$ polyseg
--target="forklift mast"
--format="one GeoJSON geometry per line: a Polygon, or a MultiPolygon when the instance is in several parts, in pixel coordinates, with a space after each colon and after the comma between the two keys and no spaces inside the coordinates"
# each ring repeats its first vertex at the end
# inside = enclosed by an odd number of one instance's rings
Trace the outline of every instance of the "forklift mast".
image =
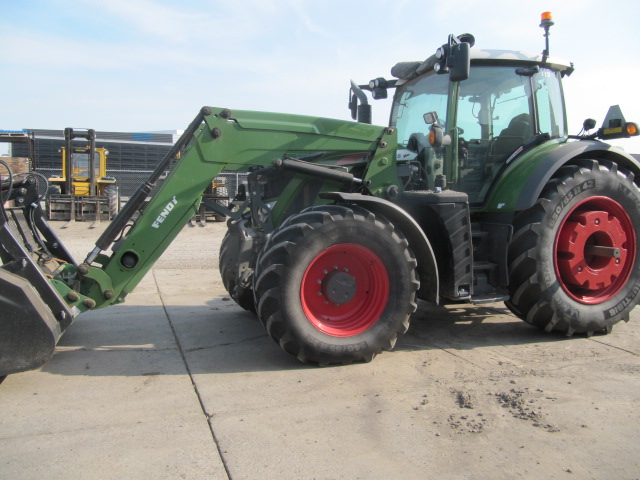
{"type": "Polygon", "coordinates": [[[89,143],[89,166],[88,170],[89,180],[89,195],[93,196],[97,194],[96,189],[95,164],[96,140],[95,129],[79,130],[67,127],[64,131],[65,139],[65,192],[73,192],[73,152],[72,141],[76,138],[85,138],[89,143]]]}

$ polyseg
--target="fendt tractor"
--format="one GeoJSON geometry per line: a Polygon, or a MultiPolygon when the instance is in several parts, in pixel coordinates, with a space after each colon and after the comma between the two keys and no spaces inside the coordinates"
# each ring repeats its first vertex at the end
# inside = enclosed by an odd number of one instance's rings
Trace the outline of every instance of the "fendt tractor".
{"type": "Polygon", "coordinates": [[[586,335],[609,332],[618,321],[627,320],[640,295],[640,162],[624,151],[601,141],[638,135],[638,125],[625,121],[619,108],[611,108],[600,129],[594,120],[586,120],[580,135],[568,135],[561,79],[573,73],[573,65],[549,56],[549,13],[542,18],[546,46],[541,55],[473,49],[473,35],[452,36],[425,61],[398,63],[392,70],[393,79],[378,78],[365,85],[351,84],[349,105],[356,121],[203,107],[181,138],[103,232],[83,262],[76,262],[44,219],[40,206],[44,189],[38,176],[27,174],[2,182],[2,202],[14,200],[15,208],[3,208],[0,217],[0,376],[39,367],[52,357],[58,339],[80,313],[122,303],[198,209],[205,190],[222,170],[250,172],[247,185],[238,195],[231,210],[213,201],[206,207],[230,218],[220,253],[219,270],[228,293],[242,308],[255,312],[274,341],[302,361],[324,365],[368,361],[383,350],[389,350],[407,327],[419,300],[441,304],[455,302],[504,302],[514,315],[543,330],[586,335]],[[394,91],[389,127],[372,126],[369,97],[383,98],[394,91]]]}

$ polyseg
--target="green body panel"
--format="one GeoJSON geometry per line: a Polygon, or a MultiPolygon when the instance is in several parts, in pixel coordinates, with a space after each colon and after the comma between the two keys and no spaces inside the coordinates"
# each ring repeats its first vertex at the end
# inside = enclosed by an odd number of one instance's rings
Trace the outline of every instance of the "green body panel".
{"type": "MultiPolygon", "coordinates": [[[[343,138],[350,140],[358,139],[362,140],[375,141],[380,137],[380,127],[362,123],[326,118],[288,114],[235,110],[232,113],[233,120],[244,130],[248,129],[275,132],[305,133],[331,137],[332,139],[343,138]]],[[[209,117],[207,121],[211,127],[215,127],[213,118],[209,117]]]]}
{"type": "Polygon", "coordinates": [[[445,157],[445,174],[450,184],[454,184],[458,182],[459,162],[458,163],[459,151],[458,147],[459,133],[456,122],[453,122],[452,119],[457,119],[458,104],[457,99],[459,87],[459,82],[450,82],[450,92],[447,101],[447,111],[450,112],[447,125],[445,125],[446,133],[451,136],[451,145],[446,150],[445,157]]]}
{"type": "Polygon", "coordinates": [[[563,147],[567,143],[567,138],[551,140],[546,142],[517,157],[497,179],[490,191],[484,204],[480,211],[489,212],[493,213],[498,212],[502,213],[515,211],[518,199],[527,183],[531,180],[531,175],[548,157],[553,152],[563,147]]]}
{"type": "MultiPolygon", "coordinates": [[[[222,170],[246,171],[250,166],[271,166],[273,161],[286,155],[293,157],[321,153],[330,158],[358,155],[373,155],[372,169],[367,174],[376,190],[380,191],[395,179],[395,136],[384,128],[353,122],[292,115],[242,111],[234,111],[228,119],[219,108],[211,108],[212,114],[205,117],[205,121],[198,129],[162,185],[156,191],[131,228],[125,231],[125,236],[117,245],[115,253],[98,257],[99,266],[87,266],[89,272],[82,277],[82,294],[94,300],[98,308],[122,302],[125,296],[132,291],[196,212],[203,191],[222,170]],[[120,259],[125,255],[137,257],[138,262],[131,268],[124,267],[120,259]],[[388,137],[381,143],[382,136],[388,137]]],[[[278,198],[278,211],[285,211],[288,198],[294,197],[293,192],[278,198]]]]}
{"type": "Polygon", "coordinates": [[[389,186],[398,184],[396,159],[397,143],[397,133],[395,129],[384,129],[384,134],[379,143],[378,148],[369,165],[366,173],[365,180],[370,181],[369,190],[375,196],[383,197],[385,191],[389,186]]]}
{"type": "MultiPolygon", "coordinates": [[[[311,204],[311,199],[308,199],[309,194],[307,189],[310,181],[309,176],[303,175],[295,175],[287,185],[287,187],[277,198],[277,200],[270,214],[273,225],[280,225],[286,218],[289,214],[289,206],[298,198],[306,198],[311,204]]],[[[329,181],[324,181],[318,193],[335,191],[340,189],[341,185],[335,182],[329,181]]],[[[315,205],[330,203],[329,201],[323,200],[316,196],[313,202],[315,205]]]]}

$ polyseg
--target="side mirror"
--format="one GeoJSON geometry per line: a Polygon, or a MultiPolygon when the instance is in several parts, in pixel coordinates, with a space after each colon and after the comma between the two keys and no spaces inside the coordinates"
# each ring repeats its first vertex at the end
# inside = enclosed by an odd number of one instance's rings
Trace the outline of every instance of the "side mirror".
{"type": "Polygon", "coordinates": [[[463,42],[461,43],[455,44],[450,47],[450,53],[447,59],[447,65],[449,68],[449,72],[450,81],[454,82],[466,80],[469,76],[470,70],[470,47],[469,43],[463,42]]]}
{"type": "Polygon", "coordinates": [[[474,37],[470,34],[464,34],[458,37],[449,34],[448,42],[437,49],[435,56],[437,61],[434,66],[435,73],[444,74],[448,73],[450,76],[450,81],[454,82],[466,80],[469,76],[470,72],[470,48],[475,42],[474,37]]]}
{"type": "Polygon", "coordinates": [[[351,118],[354,120],[358,119],[357,118],[357,113],[358,101],[356,96],[354,93],[353,95],[351,91],[348,93],[350,93],[348,107],[351,113],[351,118]]]}
{"type": "Polygon", "coordinates": [[[423,116],[425,123],[429,125],[438,123],[438,117],[437,112],[433,111],[431,112],[425,113],[423,116]]]}
{"type": "Polygon", "coordinates": [[[349,103],[349,107],[353,119],[358,121],[358,122],[371,124],[371,107],[368,103],[367,97],[363,90],[352,80],[351,83],[349,103]]]}

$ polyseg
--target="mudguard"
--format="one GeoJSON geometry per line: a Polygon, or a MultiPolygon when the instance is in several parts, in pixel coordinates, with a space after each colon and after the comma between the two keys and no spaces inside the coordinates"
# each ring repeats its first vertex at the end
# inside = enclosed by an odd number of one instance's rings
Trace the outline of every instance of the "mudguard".
{"type": "Polygon", "coordinates": [[[515,159],[511,165],[507,166],[500,177],[493,186],[483,209],[489,212],[505,212],[522,211],[532,206],[537,200],[544,187],[559,168],[577,158],[602,159],[607,159],[632,172],[640,177],[640,163],[636,158],[617,147],[595,140],[583,140],[567,142],[566,139],[559,139],[537,147],[515,159]]]}
{"type": "Polygon", "coordinates": [[[621,149],[599,141],[583,140],[564,144],[544,158],[521,193],[516,203],[516,210],[523,210],[533,205],[538,198],[545,185],[555,172],[563,165],[578,157],[598,159],[606,158],[631,171],[636,175],[640,175],[640,163],[632,156],[628,154],[621,149]]]}
{"type": "Polygon", "coordinates": [[[419,298],[436,303],[439,303],[439,276],[435,256],[430,243],[425,234],[415,220],[406,212],[395,204],[383,199],[371,196],[338,192],[327,192],[319,194],[320,198],[333,200],[337,202],[350,203],[360,205],[375,213],[380,213],[400,229],[407,239],[418,260],[418,268],[420,283],[419,298]]]}

